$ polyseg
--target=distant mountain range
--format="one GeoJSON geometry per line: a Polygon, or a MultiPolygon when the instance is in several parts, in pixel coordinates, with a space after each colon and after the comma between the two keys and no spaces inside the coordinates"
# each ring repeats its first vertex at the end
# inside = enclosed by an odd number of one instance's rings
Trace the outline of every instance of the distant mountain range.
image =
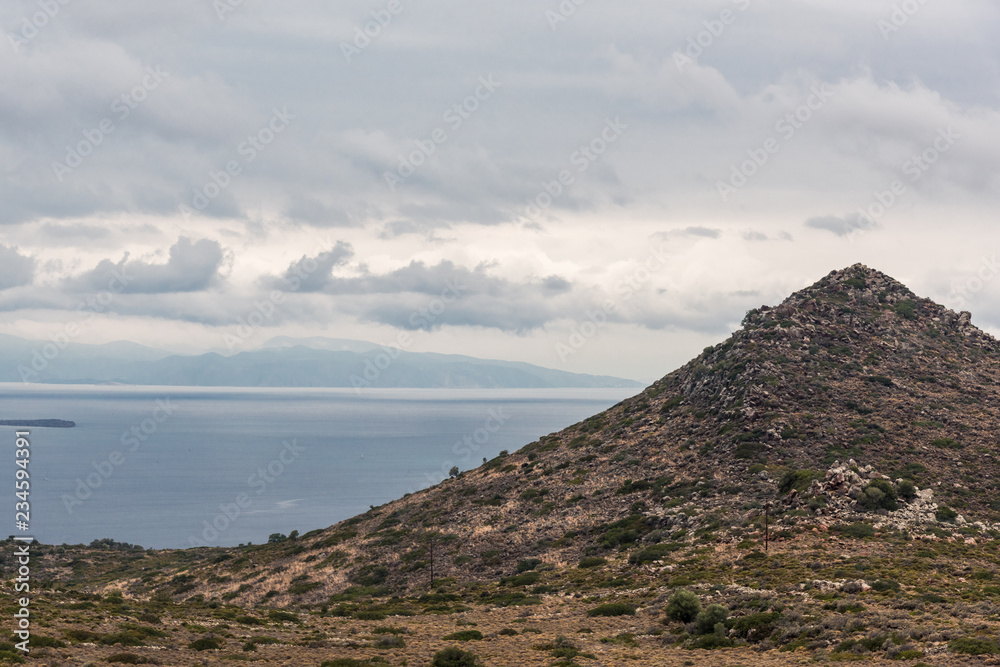
{"type": "Polygon", "coordinates": [[[187,386],[412,388],[622,388],[641,387],[643,383],[621,378],[570,373],[525,363],[482,359],[468,356],[407,352],[363,341],[317,337],[307,338],[276,337],[258,349],[227,356],[214,352],[198,355],[179,355],[125,341],[96,345],[70,343],[61,348],[51,341],[34,341],[8,335],[0,335],[0,382],[31,382],[61,384],[121,384],[187,386]]]}

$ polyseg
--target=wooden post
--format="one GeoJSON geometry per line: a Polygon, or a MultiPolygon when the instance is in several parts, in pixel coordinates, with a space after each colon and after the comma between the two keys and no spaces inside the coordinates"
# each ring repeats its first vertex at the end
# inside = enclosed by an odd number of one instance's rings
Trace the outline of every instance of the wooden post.
{"type": "Polygon", "coordinates": [[[430,563],[430,575],[429,590],[433,593],[434,579],[434,537],[432,536],[429,541],[430,563]]]}
{"type": "Polygon", "coordinates": [[[769,544],[769,530],[768,513],[770,506],[770,502],[765,502],[764,506],[765,528],[765,552],[769,551],[768,550],[769,544]]]}

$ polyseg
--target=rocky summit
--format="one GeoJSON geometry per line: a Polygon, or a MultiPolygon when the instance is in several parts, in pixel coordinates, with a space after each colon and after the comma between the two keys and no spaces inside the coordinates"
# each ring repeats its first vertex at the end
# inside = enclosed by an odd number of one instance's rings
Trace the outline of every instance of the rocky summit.
{"type": "MultiPolygon", "coordinates": [[[[741,329],[637,395],[593,417],[426,489],[330,527],[255,547],[156,552],[118,546],[37,547],[55,604],[90,604],[95,648],[143,614],[171,619],[177,631],[165,638],[139,637],[139,644],[175,646],[211,637],[218,650],[260,660],[261,653],[238,649],[265,635],[269,657],[296,655],[291,664],[427,664],[448,647],[489,664],[799,664],[808,660],[928,661],[932,664],[998,664],[1000,613],[1000,466],[995,433],[1000,421],[1000,342],[973,326],[970,313],[947,310],[876,270],[859,264],[828,275],[777,305],[748,311],[741,329]]],[[[84,651],[69,633],[82,629],[79,614],[60,623],[66,654],[103,656],[115,649],[84,651]]],[[[207,664],[205,653],[188,659],[180,649],[169,664],[207,664]]]]}

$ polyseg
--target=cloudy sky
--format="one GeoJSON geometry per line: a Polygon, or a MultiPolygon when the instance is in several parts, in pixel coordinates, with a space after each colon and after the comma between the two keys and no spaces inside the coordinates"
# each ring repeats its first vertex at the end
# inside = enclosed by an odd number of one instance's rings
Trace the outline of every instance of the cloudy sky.
{"type": "Polygon", "coordinates": [[[0,332],[42,339],[70,330],[78,343],[126,340],[177,350],[252,349],[274,335],[316,335],[404,343],[407,349],[520,360],[562,369],[652,380],[733,331],[747,309],[769,303],[856,261],[881,269],[951,308],[971,310],[979,327],[1000,333],[997,209],[1000,180],[1000,6],[990,0],[716,0],[672,2],[385,0],[261,2],[257,0],[9,0],[0,6],[0,332]]]}

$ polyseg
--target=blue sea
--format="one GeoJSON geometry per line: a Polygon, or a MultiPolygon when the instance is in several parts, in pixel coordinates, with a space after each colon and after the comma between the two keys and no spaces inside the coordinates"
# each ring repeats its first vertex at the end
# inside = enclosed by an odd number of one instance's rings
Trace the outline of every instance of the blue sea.
{"type": "Polygon", "coordinates": [[[15,430],[1,426],[0,483],[9,484],[8,534],[31,535],[46,544],[79,544],[106,537],[151,548],[177,548],[201,545],[224,546],[265,542],[270,534],[322,528],[445,479],[453,465],[468,471],[505,449],[511,451],[605,409],[634,394],[636,389],[461,390],[407,389],[384,390],[152,387],[0,384],[0,419],[62,419],[76,421],[75,429],[30,428],[30,530],[24,533],[15,528],[15,430]]]}

